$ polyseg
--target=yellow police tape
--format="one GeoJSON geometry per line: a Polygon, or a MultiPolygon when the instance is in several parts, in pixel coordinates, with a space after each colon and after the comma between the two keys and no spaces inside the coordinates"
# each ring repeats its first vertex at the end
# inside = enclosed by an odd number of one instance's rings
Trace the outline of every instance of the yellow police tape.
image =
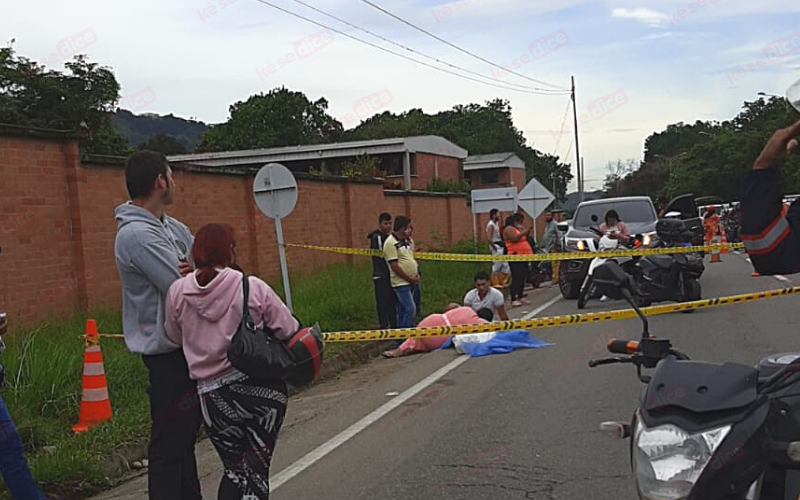
{"type": "MultiPolygon", "coordinates": [[[[516,330],[533,330],[579,324],[621,320],[638,317],[633,309],[550,317],[514,320],[488,323],[437,327],[335,332],[322,334],[325,342],[353,342],[383,340],[395,340],[413,338],[421,338],[516,330]]],[[[650,316],[729,305],[790,295],[800,293],[800,286],[789,288],[680,303],[654,306],[640,308],[644,315],[650,316]]]]}
{"type": "MultiPolygon", "coordinates": [[[[499,255],[495,256],[489,255],[419,252],[413,252],[416,260],[481,262],[518,261],[557,261],[593,258],[601,254],[596,252],[583,252],[519,255],[499,255]]],[[[726,249],[736,249],[745,247],[742,242],[732,244],[723,244],[687,247],[653,248],[648,248],[632,250],[618,250],[601,252],[604,258],[624,257],[686,253],[720,251],[726,249]]],[[[336,253],[341,254],[382,257],[384,253],[380,250],[293,244],[288,244],[284,246],[336,253]]]]}
{"type": "MultiPolygon", "coordinates": [[[[412,338],[422,338],[517,330],[534,330],[579,324],[592,323],[629,319],[638,317],[633,309],[549,317],[513,320],[487,323],[436,327],[331,332],[322,334],[324,341],[336,343],[387,340],[400,340],[412,338]]],[[[766,291],[687,302],[646,307],[641,309],[642,313],[647,316],[667,314],[684,311],[711,308],[791,295],[800,293],[800,286],[783,289],[766,291]]],[[[123,334],[107,334],[101,333],[98,337],[113,338],[124,338],[123,334]]],[[[82,335],[78,338],[86,338],[82,335]]]]}

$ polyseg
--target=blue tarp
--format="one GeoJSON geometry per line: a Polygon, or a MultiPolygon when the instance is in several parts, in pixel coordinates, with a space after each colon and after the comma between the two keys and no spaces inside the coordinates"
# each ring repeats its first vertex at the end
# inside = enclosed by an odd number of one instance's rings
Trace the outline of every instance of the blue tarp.
{"type": "MultiPolygon", "coordinates": [[[[515,330],[517,331],[497,332],[490,334],[480,334],[459,336],[459,340],[458,344],[461,350],[473,357],[477,357],[495,354],[503,354],[511,352],[516,349],[527,348],[539,348],[553,345],[531,336],[527,330],[515,330]]],[[[444,349],[453,346],[453,338],[446,341],[440,349],[444,349]]]]}

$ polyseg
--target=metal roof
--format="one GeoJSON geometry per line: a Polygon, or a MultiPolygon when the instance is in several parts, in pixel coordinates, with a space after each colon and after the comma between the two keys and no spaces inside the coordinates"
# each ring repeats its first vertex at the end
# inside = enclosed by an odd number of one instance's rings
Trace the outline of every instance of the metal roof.
{"type": "Polygon", "coordinates": [[[525,169],[525,164],[514,152],[504,152],[500,153],[495,153],[479,155],[469,155],[464,162],[464,171],[478,170],[500,168],[510,168],[525,169]]]}
{"type": "Polygon", "coordinates": [[[170,162],[182,162],[211,167],[225,167],[264,164],[271,162],[326,159],[358,156],[366,154],[419,153],[425,153],[462,159],[467,158],[468,151],[439,136],[417,136],[411,137],[347,142],[234,151],[177,155],[167,157],[170,162]]]}

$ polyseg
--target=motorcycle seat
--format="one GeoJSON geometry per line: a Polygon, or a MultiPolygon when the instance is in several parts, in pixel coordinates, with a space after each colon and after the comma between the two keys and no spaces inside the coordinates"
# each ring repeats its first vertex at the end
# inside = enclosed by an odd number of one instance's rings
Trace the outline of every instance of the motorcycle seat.
{"type": "Polygon", "coordinates": [[[669,256],[663,255],[654,255],[649,257],[649,260],[654,264],[663,269],[670,269],[673,264],[673,258],[669,256]]]}

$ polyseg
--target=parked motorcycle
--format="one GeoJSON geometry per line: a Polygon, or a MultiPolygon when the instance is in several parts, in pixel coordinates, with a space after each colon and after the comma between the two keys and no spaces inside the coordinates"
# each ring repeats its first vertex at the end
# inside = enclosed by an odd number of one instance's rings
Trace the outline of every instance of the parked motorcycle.
{"type": "MultiPolygon", "coordinates": [[[[633,273],[637,282],[637,294],[640,295],[639,305],[646,306],[654,302],[671,301],[683,302],[701,299],[701,287],[699,279],[704,270],[703,257],[698,253],[677,253],[664,255],[651,255],[643,256],[637,263],[637,271],[633,273]]],[[[691,246],[692,231],[686,228],[684,222],[678,219],[662,219],[657,224],[656,229],[659,239],[653,248],[665,248],[687,246],[691,246]]]]}
{"type": "MultiPolygon", "coordinates": [[[[634,238],[633,242],[621,244],[619,240],[602,233],[598,228],[592,227],[588,229],[600,237],[597,245],[598,257],[593,258],[589,265],[586,275],[580,289],[577,302],[578,309],[583,309],[590,298],[600,298],[603,294],[594,286],[592,276],[595,269],[610,259],[602,257],[603,252],[615,251],[621,247],[631,248],[636,247],[641,238],[634,238]]],[[[632,272],[632,268],[638,259],[634,257],[617,257],[613,259],[627,272],[632,272]]]]}
{"type": "Polygon", "coordinates": [[[615,262],[607,262],[594,270],[594,283],[602,292],[612,298],[624,298],[636,311],[643,323],[643,333],[640,341],[609,340],[607,349],[617,357],[588,361],[590,367],[621,363],[631,364],[636,367],[639,380],[646,385],[630,424],[623,422],[603,422],[600,429],[618,439],[630,438],[630,459],[638,493],[641,499],[684,500],[794,500],[800,497],[800,353],[776,354],[763,359],[756,368],[734,363],[714,364],[689,360],[686,354],[674,348],[668,339],[651,337],[647,319],[635,304],[632,279],[615,262]],[[643,369],[653,370],[651,375],[642,374],[643,369]]]}

